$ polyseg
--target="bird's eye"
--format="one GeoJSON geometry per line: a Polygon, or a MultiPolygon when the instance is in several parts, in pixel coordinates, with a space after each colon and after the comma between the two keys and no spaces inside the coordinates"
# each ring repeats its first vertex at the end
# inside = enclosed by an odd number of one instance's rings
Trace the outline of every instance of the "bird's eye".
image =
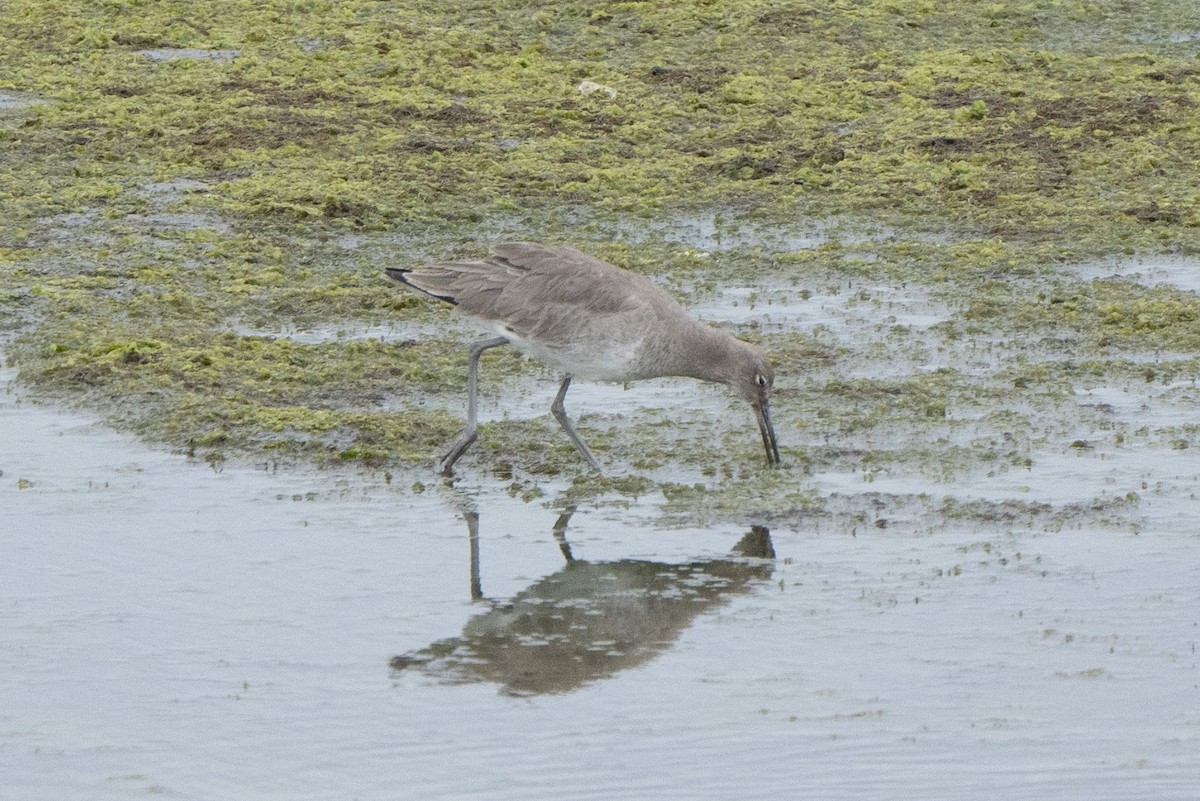
{"type": "Polygon", "coordinates": [[[767,387],[767,380],[765,376],[759,373],[756,377],[757,384],[761,387],[767,387]]]}

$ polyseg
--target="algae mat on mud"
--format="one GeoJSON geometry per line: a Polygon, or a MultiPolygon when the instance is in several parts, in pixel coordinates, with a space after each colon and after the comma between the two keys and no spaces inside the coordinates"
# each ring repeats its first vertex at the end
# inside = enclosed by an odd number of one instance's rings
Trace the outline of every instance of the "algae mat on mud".
{"type": "MultiPolygon", "coordinates": [[[[1142,431],[1062,409],[1080,387],[1138,381],[1169,387],[1195,379],[1200,313],[1194,291],[1110,273],[1063,268],[1123,256],[1197,252],[1200,66],[1193,55],[1200,13],[1191,3],[856,2],[520,3],[439,4],[392,2],[77,3],[7,2],[0,10],[0,312],[24,381],[39,393],[93,406],[150,438],[201,454],[360,460],[394,469],[423,464],[459,424],[465,331],[381,281],[380,265],[475,252],[500,237],[564,241],[655,277],[763,343],[781,367],[777,415],[786,457],[795,467],[935,475],[1027,465],[1038,447],[1142,438],[1167,448],[1189,447],[1196,432],[1181,425],[1142,431]],[[891,320],[890,303],[907,293],[918,308],[915,321],[891,320]],[[723,307],[715,302],[730,285],[755,289],[723,307]],[[579,92],[585,80],[613,90],[579,92]]],[[[701,502],[785,515],[807,505],[801,470],[768,477],[752,466],[754,442],[721,404],[683,425],[666,410],[582,415],[600,459],[631,467],[634,483],[599,485],[620,492],[660,487],[683,508],[701,502]]],[[[576,473],[575,455],[543,418],[485,424],[479,463],[504,462],[520,475],[576,473]]],[[[497,396],[537,373],[512,355],[487,363],[497,396]]]]}

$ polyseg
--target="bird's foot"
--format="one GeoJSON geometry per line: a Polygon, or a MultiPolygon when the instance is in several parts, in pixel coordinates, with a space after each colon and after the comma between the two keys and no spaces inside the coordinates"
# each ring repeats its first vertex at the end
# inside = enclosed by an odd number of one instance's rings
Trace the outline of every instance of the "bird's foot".
{"type": "Polygon", "coordinates": [[[477,431],[473,428],[463,430],[453,442],[448,450],[439,462],[439,473],[444,476],[451,476],[453,472],[453,466],[457,461],[477,439],[477,431]]]}

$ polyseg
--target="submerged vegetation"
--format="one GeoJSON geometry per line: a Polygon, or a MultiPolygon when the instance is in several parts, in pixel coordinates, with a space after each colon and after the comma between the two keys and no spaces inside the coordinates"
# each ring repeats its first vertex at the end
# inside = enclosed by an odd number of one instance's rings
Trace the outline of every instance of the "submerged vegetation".
{"type": "MultiPolygon", "coordinates": [[[[1194,55],[1200,12],[1191,2],[927,2],[923,0],[535,3],[431,3],[298,0],[174,3],[140,0],[59,4],[14,0],[0,6],[0,331],[33,391],[90,406],[150,438],[211,459],[231,455],[360,462],[395,469],[424,464],[459,425],[466,329],[380,278],[381,265],[479,251],[501,237],[564,241],[660,279],[699,305],[731,285],[758,288],[741,321],[818,300],[833,318],[745,331],[772,352],[781,373],[775,415],[791,470],[764,480],[750,431],[714,415],[682,425],[666,411],[626,417],[580,415],[598,456],[650,477],[671,504],[780,513],[810,506],[802,478],[810,471],[911,472],[942,481],[962,472],[1022,469],[1038,448],[1067,448],[1076,441],[1182,449],[1195,440],[1194,427],[1144,430],[1073,402],[1089,386],[1195,382],[1200,333],[1196,285],[1156,285],[1121,275],[1132,259],[1187,261],[1200,248],[1200,65],[1194,55]],[[895,296],[918,291],[924,321],[908,322],[891,309],[895,296]]],[[[578,460],[547,419],[485,423],[476,461],[502,464],[529,487],[544,475],[576,475],[578,460]]],[[[539,369],[509,354],[487,357],[489,374],[528,375],[539,369]]],[[[612,482],[576,477],[573,492],[621,492],[612,482]]]]}

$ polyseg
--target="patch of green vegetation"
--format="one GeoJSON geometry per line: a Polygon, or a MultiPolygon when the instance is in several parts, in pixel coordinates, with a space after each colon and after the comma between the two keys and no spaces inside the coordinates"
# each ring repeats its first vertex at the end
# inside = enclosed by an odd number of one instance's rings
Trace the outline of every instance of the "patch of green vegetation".
{"type": "Polygon", "coordinates": [[[665,499],[663,510],[666,520],[691,525],[709,525],[716,522],[769,522],[773,520],[795,520],[808,518],[821,513],[823,505],[817,493],[795,481],[788,471],[765,470],[755,472],[753,480],[741,482],[727,482],[714,486],[707,482],[699,482],[692,484],[662,483],[660,489],[665,499]]]}
{"type": "Polygon", "coordinates": [[[978,499],[965,500],[953,497],[944,498],[939,512],[948,519],[1002,525],[1012,529],[1038,526],[1046,530],[1058,530],[1065,526],[1086,519],[1099,523],[1128,525],[1127,515],[1136,505],[1140,498],[1131,492],[1130,496],[1101,496],[1087,502],[1066,504],[1057,506],[1042,502],[1013,500],[993,501],[978,499]]]}
{"type": "Polygon", "coordinates": [[[24,377],[47,390],[68,395],[86,388],[93,402],[104,396],[121,422],[156,439],[195,449],[225,447],[275,451],[312,457],[426,460],[432,448],[455,433],[453,418],[439,412],[412,414],[420,395],[440,388],[448,374],[462,376],[463,364],[442,349],[409,341],[391,343],[358,339],[308,345],[284,339],[243,336],[200,327],[190,331],[171,330],[169,339],[138,338],[129,324],[118,322],[100,328],[63,322],[45,325],[15,350],[24,377]]]}
{"type": "Polygon", "coordinates": [[[1067,281],[1045,288],[1031,298],[1021,285],[995,284],[986,287],[972,298],[962,317],[974,329],[1002,330],[1012,333],[1027,331],[1055,331],[1058,335],[1076,338],[1084,348],[1123,351],[1160,350],[1190,352],[1200,351],[1200,302],[1195,293],[1167,286],[1146,286],[1125,280],[1067,281]]]}
{"type": "MultiPolygon", "coordinates": [[[[0,56],[10,83],[53,100],[30,110],[7,146],[32,161],[0,184],[30,212],[130,205],[132,185],[142,176],[203,178],[217,183],[206,200],[244,217],[331,221],[381,228],[451,218],[465,222],[547,201],[657,214],[684,206],[737,204],[783,210],[801,202],[825,215],[850,212],[928,214],[999,231],[1094,234],[1099,219],[1118,236],[1144,241],[1142,228],[1196,224],[1200,206],[1186,167],[1196,158],[1196,73],[1168,42],[1123,40],[1121,49],[1086,51],[1056,32],[1069,25],[1120,37],[1128,12],[1094,5],[1081,15],[1058,3],[1035,3],[1027,13],[997,13],[995,3],[965,2],[940,10],[917,0],[832,3],[816,6],[764,2],[584,5],[568,3],[534,11],[524,4],[243,3],[194,3],[185,10],[163,3],[47,6],[27,1],[5,4],[0,56]],[[232,50],[233,58],[151,58],[145,49],[232,50]],[[617,97],[575,90],[584,78],[614,87],[617,97]],[[16,181],[36,172],[36,192],[16,181]]],[[[1183,5],[1166,3],[1159,12],[1167,19],[1183,5]]]]}

